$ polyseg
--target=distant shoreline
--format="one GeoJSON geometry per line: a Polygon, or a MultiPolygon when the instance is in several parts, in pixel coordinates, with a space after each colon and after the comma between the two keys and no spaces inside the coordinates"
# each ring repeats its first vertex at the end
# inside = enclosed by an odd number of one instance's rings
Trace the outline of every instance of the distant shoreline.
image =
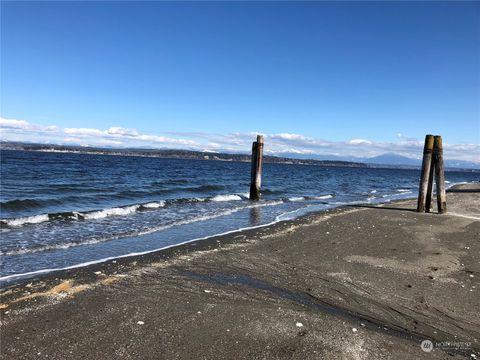
{"type": "MultiPolygon", "coordinates": [[[[148,157],[176,159],[218,161],[250,162],[251,158],[251,154],[234,154],[187,150],[153,149],[112,149],[92,147],[86,147],[70,146],[50,144],[33,144],[6,142],[0,144],[0,150],[48,152],[57,153],[68,153],[98,155],[125,156],[148,157]]],[[[266,155],[264,157],[264,163],[278,163],[283,164],[306,165],[334,166],[368,168],[367,164],[356,162],[329,160],[299,159],[281,157],[266,155]]]]}
{"type": "MultiPolygon", "coordinates": [[[[220,153],[201,151],[170,149],[144,149],[140,148],[112,149],[96,147],[85,147],[50,144],[23,143],[11,142],[0,142],[0,151],[22,151],[73,154],[99,155],[114,156],[139,157],[146,157],[168,159],[191,160],[232,162],[250,162],[251,158],[250,154],[238,154],[220,153]]],[[[269,164],[273,163],[291,165],[300,165],[334,167],[367,168],[419,170],[420,166],[410,165],[370,164],[365,163],[336,160],[327,160],[301,159],[264,155],[264,162],[269,164]]],[[[480,169],[447,167],[446,171],[480,172],[480,169]]]]}

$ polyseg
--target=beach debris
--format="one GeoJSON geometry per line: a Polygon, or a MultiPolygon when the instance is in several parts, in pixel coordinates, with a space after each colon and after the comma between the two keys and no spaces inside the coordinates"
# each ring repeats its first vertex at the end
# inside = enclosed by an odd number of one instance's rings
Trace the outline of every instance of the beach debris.
{"type": "Polygon", "coordinates": [[[476,355],[472,353],[470,356],[472,359],[477,359],[477,356],[476,355]]]}
{"type": "Polygon", "coordinates": [[[355,334],[358,330],[356,328],[352,328],[352,330],[355,334]]]}
{"type": "Polygon", "coordinates": [[[211,290],[205,289],[204,292],[207,293],[211,293],[211,290]]]}
{"type": "Polygon", "coordinates": [[[359,324],[363,327],[365,327],[365,324],[363,323],[359,324]]]}
{"type": "Polygon", "coordinates": [[[472,278],[475,276],[472,274],[470,274],[469,277],[472,278]]]}
{"type": "Polygon", "coordinates": [[[303,324],[300,322],[296,322],[296,327],[303,327],[303,324]]]}
{"type": "Polygon", "coordinates": [[[140,325],[144,325],[144,322],[142,321],[138,321],[137,324],[140,325]]]}
{"type": "Polygon", "coordinates": [[[100,275],[103,273],[101,271],[97,271],[93,273],[96,275],[100,275]]]}

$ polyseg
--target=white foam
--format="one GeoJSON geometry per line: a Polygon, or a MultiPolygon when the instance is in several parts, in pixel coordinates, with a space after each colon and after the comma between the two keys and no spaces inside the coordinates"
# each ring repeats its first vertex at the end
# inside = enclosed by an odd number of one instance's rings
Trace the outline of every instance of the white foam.
{"type": "Polygon", "coordinates": [[[289,201],[294,202],[304,201],[305,199],[305,197],[292,197],[288,199],[289,201]]]}
{"type": "Polygon", "coordinates": [[[133,205],[131,206],[123,207],[109,208],[84,214],[84,218],[87,219],[99,219],[111,216],[123,216],[131,214],[137,211],[140,206],[141,205],[133,205]]]}
{"type": "Polygon", "coordinates": [[[377,190],[371,190],[370,193],[373,194],[377,192],[377,190]]]}
{"type": "Polygon", "coordinates": [[[198,216],[192,218],[174,222],[170,224],[163,225],[136,232],[120,234],[108,237],[95,238],[79,242],[73,242],[61,244],[47,245],[35,248],[25,248],[4,252],[0,252],[0,255],[6,255],[10,256],[21,255],[54,250],[64,250],[69,248],[95,244],[127,237],[147,235],[156,232],[168,229],[174,227],[212,219],[233,214],[239,211],[247,209],[268,206],[274,206],[282,204],[284,201],[270,201],[272,202],[258,203],[246,206],[222,211],[198,216]]]}
{"type": "Polygon", "coordinates": [[[315,197],[313,198],[319,200],[324,199],[328,199],[333,198],[333,196],[329,194],[330,195],[324,195],[315,197]]]}
{"type": "Polygon", "coordinates": [[[16,274],[0,277],[0,282],[24,278],[56,271],[66,270],[84,267],[91,265],[105,262],[117,259],[143,255],[187,244],[192,242],[204,240],[214,237],[219,236],[227,235],[232,233],[241,232],[247,230],[265,227],[272,225],[279,221],[276,220],[269,223],[248,227],[227,231],[223,233],[216,234],[198,238],[193,239],[159,248],[142,252],[138,252],[104,258],[97,260],[90,261],[69,266],[60,268],[43,269],[25,273],[20,274],[16,274]]]}
{"type": "Polygon", "coordinates": [[[243,193],[239,195],[246,199],[250,199],[250,194],[249,192],[245,192],[247,193],[243,193]]]}
{"type": "Polygon", "coordinates": [[[166,206],[164,201],[159,201],[157,202],[152,202],[145,204],[141,205],[145,208],[158,208],[166,206]]]}
{"type": "Polygon", "coordinates": [[[112,240],[118,238],[117,236],[109,238],[97,238],[88,240],[81,242],[73,242],[61,244],[47,245],[39,247],[33,248],[22,248],[18,250],[14,250],[5,252],[0,252],[0,256],[12,256],[30,254],[40,252],[55,250],[63,250],[68,249],[72,247],[84,246],[85,245],[90,245],[105,241],[112,240]]]}
{"type": "Polygon", "coordinates": [[[398,192],[404,193],[408,193],[413,192],[409,189],[397,189],[398,192]]]}
{"type": "Polygon", "coordinates": [[[27,224],[36,224],[44,222],[49,221],[49,216],[46,214],[40,214],[42,215],[37,215],[33,216],[14,219],[3,219],[8,226],[21,226],[27,224]]]}
{"type": "MultiPolygon", "coordinates": [[[[467,184],[470,183],[465,181],[452,183],[448,181],[446,181],[444,182],[448,184],[448,185],[445,186],[446,189],[448,189],[457,185],[467,184]]],[[[472,183],[475,183],[475,181],[472,181],[472,183]]],[[[435,183],[434,184],[435,186],[435,183]]]]}
{"type": "Polygon", "coordinates": [[[242,197],[238,195],[232,194],[228,194],[226,195],[218,195],[212,198],[211,200],[217,202],[231,201],[235,201],[242,200],[242,197]]]}

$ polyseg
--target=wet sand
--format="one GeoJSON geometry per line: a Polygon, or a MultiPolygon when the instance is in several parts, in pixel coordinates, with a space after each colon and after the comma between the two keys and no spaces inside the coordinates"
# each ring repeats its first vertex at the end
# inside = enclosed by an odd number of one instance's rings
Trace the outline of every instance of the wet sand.
{"type": "Polygon", "coordinates": [[[414,199],[378,206],[358,205],[312,215],[263,228],[226,235],[134,258],[120,259],[79,269],[59,272],[3,288],[1,304],[1,353],[7,359],[293,359],[447,359],[480,357],[480,240],[480,185],[470,184],[453,188],[447,195],[448,214],[416,214],[414,199]],[[432,352],[423,352],[419,344],[427,338],[435,344],[432,352]]]}

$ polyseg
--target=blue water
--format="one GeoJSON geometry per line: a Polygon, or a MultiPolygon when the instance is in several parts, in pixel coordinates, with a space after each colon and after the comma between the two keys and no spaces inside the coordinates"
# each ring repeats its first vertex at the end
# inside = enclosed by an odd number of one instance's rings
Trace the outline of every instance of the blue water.
{"type": "MultiPolygon", "coordinates": [[[[289,219],[313,211],[324,210],[351,203],[376,203],[417,196],[419,170],[349,168],[272,164],[264,164],[262,201],[255,203],[248,201],[250,163],[150,158],[38,152],[1,151],[1,181],[0,276],[9,281],[15,275],[73,266],[102,259],[155,250],[194,239],[289,219]]],[[[462,182],[478,181],[480,173],[464,172],[446,172],[447,185],[462,182]]]]}

